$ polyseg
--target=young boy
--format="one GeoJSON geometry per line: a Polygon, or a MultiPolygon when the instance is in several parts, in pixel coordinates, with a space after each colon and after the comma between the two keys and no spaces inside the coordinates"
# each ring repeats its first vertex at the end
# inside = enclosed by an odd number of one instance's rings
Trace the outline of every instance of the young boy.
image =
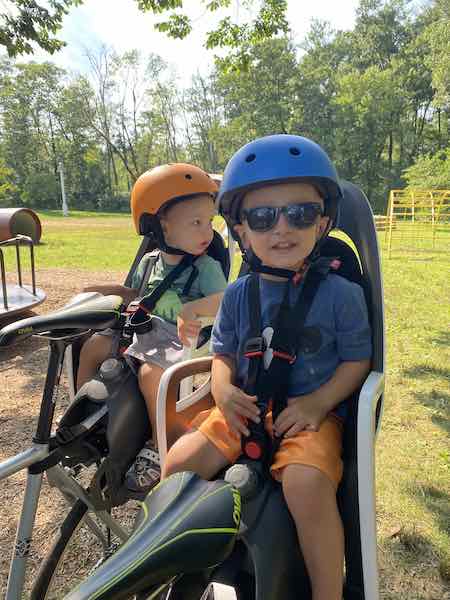
{"type": "MultiPolygon", "coordinates": [[[[290,370],[287,405],[273,424],[273,435],[282,439],[271,468],[272,477],[281,482],[285,499],[296,525],[299,541],[311,581],[313,600],[342,600],[344,546],[342,525],[336,502],[336,490],[342,475],[342,426],[345,415],[345,401],[361,384],[370,368],[371,337],[364,297],[361,287],[330,273],[319,285],[304,324],[321,332],[315,348],[299,350],[290,370]]],[[[342,192],[333,166],[325,152],[314,142],[297,136],[277,135],[256,140],[238,151],[230,161],[225,172],[219,197],[220,211],[234,230],[250,259],[250,266],[259,272],[261,331],[274,323],[286,290],[293,306],[301,292],[300,274],[307,278],[308,265],[317,256],[321,241],[333,226],[342,192]],[[290,278],[287,271],[295,272],[298,276],[290,278]]],[[[226,289],[213,331],[212,393],[216,406],[198,428],[181,437],[170,450],[163,471],[163,476],[183,470],[196,472],[207,480],[227,465],[236,461],[241,452],[241,436],[249,435],[248,420],[259,422],[260,418],[255,397],[243,392],[249,362],[244,355],[246,343],[250,336],[249,275],[238,279],[226,289]]]]}
{"type": "MultiPolygon", "coordinates": [[[[205,253],[213,239],[212,221],[215,213],[214,201],[218,188],[210,176],[199,168],[188,164],[171,164],[155,168],[138,178],[132,192],[131,205],[134,222],[138,233],[152,236],[160,252],[142,296],[152,292],[187,255],[194,258],[193,263],[182,272],[158,301],[152,312],[151,328],[148,332],[136,333],[125,355],[138,363],[138,382],[145,399],[153,432],[156,426],[156,401],[159,382],[164,369],[182,359],[183,344],[189,346],[201,328],[200,317],[215,317],[227,282],[219,262],[205,253]]],[[[113,351],[111,335],[96,334],[82,347],[78,377],[78,388],[95,374],[99,366],[113,351]]],[[[159,480],[157,454],[144,447],[126,477],[126,484],[134,492],[146,491],[159,480]]],[[[99,291],[105,294],[120,294],[128,303],[136,297],[145,273],[145,263],[140,263],[132,283],[132,289],[121,286],[93,286],[85,291],[99,291]]],[[[178,416],[174,407],[168,407],[168,427],[167,434],[169,447],[185,430],[187,424],[199,409],[195,407],[178,416]]]]}

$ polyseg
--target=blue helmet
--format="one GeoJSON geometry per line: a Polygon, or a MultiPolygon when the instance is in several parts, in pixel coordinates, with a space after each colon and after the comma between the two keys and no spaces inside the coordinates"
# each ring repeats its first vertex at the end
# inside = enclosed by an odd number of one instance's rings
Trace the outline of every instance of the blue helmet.
{"type": "Polygon", "coordinates": [[[304,137],[293,135],[279,134],[259,138],[247,144],[235,153],[228,163],[224,173],[218,197],[219,212],[231,227],[240,221],[239,212],[242,196],[246,191],[270,184],[285,183],[299,181],[310,183],[318,188],[324,199],[325,215],[330,216],[330,229],[336,222],[339,201],[342,197],[342,191],[336,170],[326,152],[316,143],[304,137]]]}

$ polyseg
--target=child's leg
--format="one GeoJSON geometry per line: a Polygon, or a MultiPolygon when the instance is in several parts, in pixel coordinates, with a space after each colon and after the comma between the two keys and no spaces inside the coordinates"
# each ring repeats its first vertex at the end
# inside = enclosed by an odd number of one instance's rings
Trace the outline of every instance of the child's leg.
{"type": "Polygon", "coordinates": [[[219,471],[229,464],[228,460],[208,438],[199,431],[195,430],[184,435],[178,439],[170,449],[162,472],[163,479],[174,473],[184,471],[191,471],[196,473],[204,479],[210,479],[219,471]]]}
{"type": "MultiPolygon", "coordinates": [[[[166,429],[168,448],[182,435],[187,431],[190,421],[200,412],[212,406],[213,402],[210,397],[198,403],[181,413],[176,413],[176,398],[169,398],[168,396],[166,410],[166,429]]],[[[145,363],[140,367],[138,375],[139,386],[143,395],[144,396],[153,432],[156,433],[156,409],[158,388],[161,377],[164,371],[161,367],[150,363],[145,363]]]]}
{"type": "Polygon", "coordinates": [[[299,541],[311,582],[313,600],[342,600],[344,549],[344,540],[342,524],[336,503],[336,492],[332,483],[322,472],[313,467],[297,464],[290,464],[283,470],[282,479],[283,492],[290,511],[296,525],[299,541]]]}
{"type": "Polygon", "coordinates": [[[84,343],[81,349],[79,365],[77,376],[77,391],[85,383],[95,376],[99,367],[104,360],[106,360],[111,352],[112,344],[112,340],[111,336],[94,334],[84,343]]]}
{"type": "MultiPolygon", "coordinates": [[[[156,433],[156,410],[157,396],[160,380],[164,370],[160,367],[151,363],[145,363],[140,366],[138,373],[138,377],[139,387],[145,400],[154,437],[156,433]]],[[[169,447],[174,440],[175,428],[173,424],[175,409],[169,403],[167,407],[166,427],[168,443],[169,447]]]]}

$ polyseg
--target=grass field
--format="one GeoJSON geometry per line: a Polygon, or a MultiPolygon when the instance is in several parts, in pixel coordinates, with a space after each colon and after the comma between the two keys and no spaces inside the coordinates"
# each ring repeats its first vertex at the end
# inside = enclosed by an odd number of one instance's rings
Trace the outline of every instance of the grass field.
{"type": "MultiPolygon", "coordinates": [[[[449,249],[431,253],[403,253],[383,262],[387,334],[387,384],[384,415],[377,447],[378,528],[380,570],[383,599],[402,600],[437,600],[450,599],[450,312],[450,272],[448,264],[450,255],[449,249]]],[[[139,239],[132,228],[130,217],[125,215],[75,216],[66,219],[48,214],[42,214],[43,238],[36,250],[38,268],[56,268],[123,271],[129,266],[139,244],[139,239]]],[[[9,269],[13,269],[13,253],[7,256],[9,269]]]]}

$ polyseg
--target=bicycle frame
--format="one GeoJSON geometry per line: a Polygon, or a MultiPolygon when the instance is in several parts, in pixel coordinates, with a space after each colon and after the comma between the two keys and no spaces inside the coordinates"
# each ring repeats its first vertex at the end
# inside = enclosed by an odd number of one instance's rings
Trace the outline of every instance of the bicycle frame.
{"type": "MultiPolygon", "coordinates": [[[[0,481],[27,467],[26,487],[10,565],[6,595],[6,600],[21,600],[23,591],[27,563],[31,548],[32,536],[44,472],[47,472],[50,485],[58,488],[69,501],[79,498],[87,505],[88,510],[95,511],[99,519],[122,541],[128,540],[129,534],[115,522],[107,512],[96,510],[83,487],[59,465],[47,465],[45,461],[50,455],[50,440],[59,384],[61,376],[66,348],[78,335],[64,335],[60,337],[39,336],[48,339],[50,349],[47,372],[36,430],[31,447],[15,456],[0,463],[0,481]]],[[[99,527],[86,515],[86,523],[106,548],[107,543],[99,527]]]]}

